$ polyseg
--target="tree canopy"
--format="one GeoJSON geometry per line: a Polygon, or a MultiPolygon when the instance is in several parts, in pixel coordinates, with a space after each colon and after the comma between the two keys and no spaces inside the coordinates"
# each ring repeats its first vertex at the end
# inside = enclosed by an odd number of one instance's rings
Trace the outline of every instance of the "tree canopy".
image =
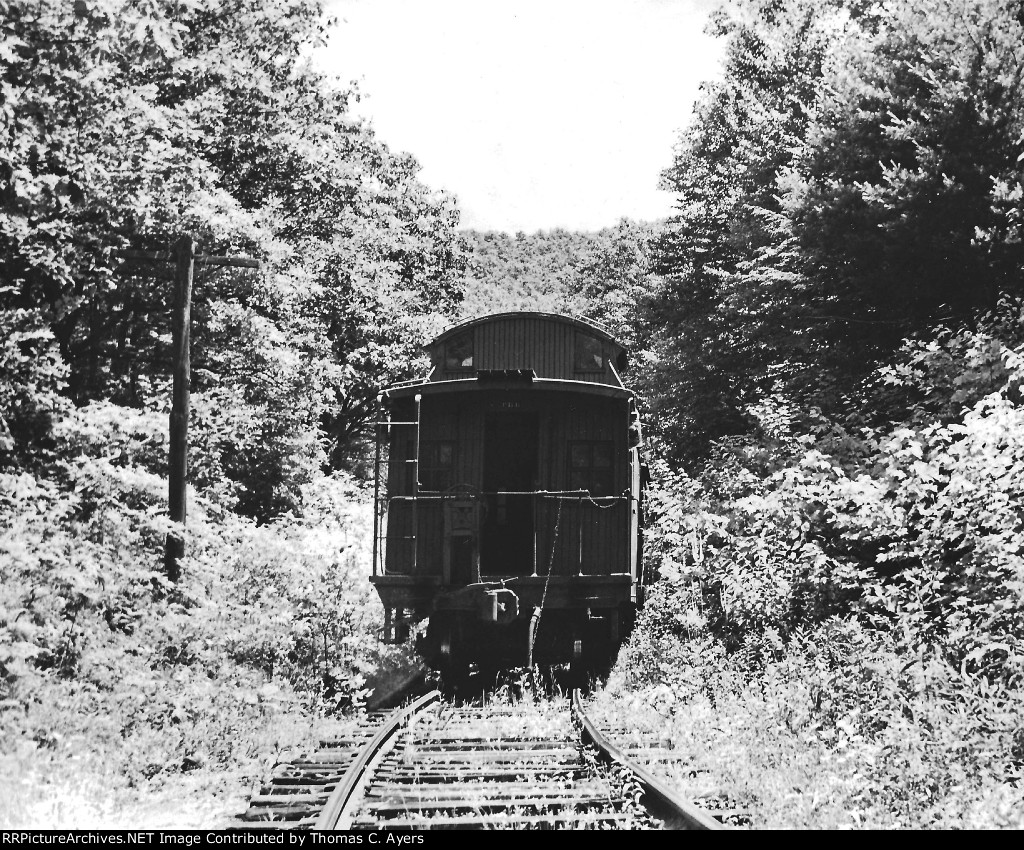
{"type": "MultiPolygon", "coordinates": [[[[354,95],[314,70],[307,56],[328,25],[317,4],[287,0],[217,4],[81,2],[6,3],[4,16],[0,236],[0,309],[16,336],[19,363],[35,362],[39,377],[21,379],[61,384],[47,363],[63,364],[67,396],[79,405],[104,397],[133,406],[162,406],[168,365],[170,288],[160,265],[125,262],[125,248],[167,250],[182,233],[195,234],[207,253],[243,253],[261,258],[265,272],[200,269],[195,286],[193,359],[197,414],[207,428],[197,465],[220,469],[238,483],[239,508],[259,517],[296,507],[297,486],[318,466],[344,464],[357,448],[381,382],[408,376],[423,342],[459,302],[458,274],[464,259],[454,232],[457,216],[452,199],[418,184],[412,157],[392,153],[348,107],[354,95]]],[[[33,425],[40,396],[25,389],[3,399],[9,458],[25,457],[24,446],[42,435],[33,425]]]]}
{"type": "Polygon", "coordinates": [[[836,411],[844,395],[908,335],[942,321],[969,324],[1004,295],[1021,296],[1021,170],[1024,130],[1020,82],[1024,50],[1019,2],[975,0],[964,5],[934,0],[880,7],[850,0],[822,3],[739,2],[715,24],[729,46],[722,80],[706,86],[664,181],[679,196],[678,210],[655,245],[654,268],[661,280],[647,316],[655,330],[650,385],[664,433],[677,457],[694,457],[715,437],[747,429],[746,406],[775,391],[836,411]]]}

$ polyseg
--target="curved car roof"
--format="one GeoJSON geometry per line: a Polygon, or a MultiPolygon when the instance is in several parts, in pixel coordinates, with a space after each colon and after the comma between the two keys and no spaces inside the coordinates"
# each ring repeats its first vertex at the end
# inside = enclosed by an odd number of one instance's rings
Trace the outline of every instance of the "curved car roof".
{"type": "Polygon", "coordinates": [[[625,347],[605,329],[592,320],[560,314],[536,311],[511,311],[500,313],[490,314],[465,320],[447,329],[431,341],[427,347],[432,347],[452,336],[471,327],[503,319],[526,318],[550,320],[568,324],[572,324],[623,349],[625,347]]]}

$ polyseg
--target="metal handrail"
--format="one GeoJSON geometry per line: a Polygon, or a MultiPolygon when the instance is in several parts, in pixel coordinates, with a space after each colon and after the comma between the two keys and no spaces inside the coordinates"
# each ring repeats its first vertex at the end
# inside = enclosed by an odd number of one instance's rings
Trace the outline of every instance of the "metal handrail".
{"type": "Polygon", "coordinates": [[[455,500],[485,496],[538,496],[544,498],[573,500],[584,499],[608,501],[630,501],[632,495],[593,495],[587,490],[548,491],[544,490],[528,491],[513,491],[499,490],[497,491],[479,491],[471,495],[463,494],[447,494],[440,491],[422,491],[417,495],[391,495],[386,497],[388,501],[410,501],[415,499],[432,500],[455,500]]]}
{"type": "MultiPolygon", "coordinates": [[[[390,384],[386,389],[392,389],[425,384],[430,382],[430,375],[423,377],[411,379],[390,384]]],[[[430,374],[433,374],[433,368],[430,374]]]]}

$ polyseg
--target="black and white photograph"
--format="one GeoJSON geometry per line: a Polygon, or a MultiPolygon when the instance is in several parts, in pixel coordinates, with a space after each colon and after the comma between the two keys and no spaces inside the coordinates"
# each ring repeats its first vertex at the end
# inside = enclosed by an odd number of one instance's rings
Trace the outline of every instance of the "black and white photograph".
{"type": "Polygon", "coordinates": [[[0,0],[0,844],[430,845],[437,830],[1008,831],[1024,830],[1024,0],[0,0]]]}

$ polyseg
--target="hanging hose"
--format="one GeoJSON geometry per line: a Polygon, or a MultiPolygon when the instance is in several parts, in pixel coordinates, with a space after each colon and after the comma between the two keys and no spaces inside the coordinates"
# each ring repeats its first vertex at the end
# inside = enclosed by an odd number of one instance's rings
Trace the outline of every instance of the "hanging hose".
{"type": "Polygon", "coordinates": [[[559,531],[562,508],[562,499],[556,499],[558,505],[547,574],[539,606],[534,606],[529,625],[528,634],[528,668],[533,669],[533,657],[535,640],[547,594],[551,576],[553,571],[553,563],[559,531]]]}

